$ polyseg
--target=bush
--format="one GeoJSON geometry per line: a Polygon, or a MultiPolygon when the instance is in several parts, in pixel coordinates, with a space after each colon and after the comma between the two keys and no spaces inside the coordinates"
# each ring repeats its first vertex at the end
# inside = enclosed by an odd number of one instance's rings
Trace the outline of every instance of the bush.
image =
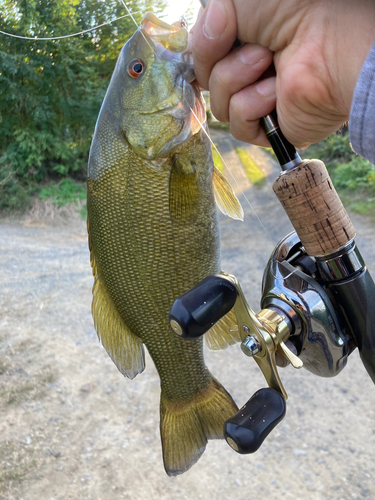
{"type": "MultiPolygon", "coordinates": [[[[88,154],[97,116],[117,58],[124,43],[135,31],[134,21],[127,16],[117,23],[108,24],[75,37],[70,37],[57,40],[38,40],[33,37],[45,38],[83,31],[114,19],[127,13],[124,5],[116,0],[101,2],[89,0],[56,0],[52,2],[43,2],[36,0],[17,2],[2,0],[0,4],[0,31],[32,38],[28,40],[1,35],[0,55],[0,209],[23,208],[30,194],[36,191],[36,183],[52,180],[58,181],[67,176],[80,180],[85,177],[88,154]]],[[[144,15],[139,10],[159,12],[165,7],[161,0],[127,0],[127,5],[139,23],[144,15]]]]}
{"type": "Polygon", "coordinates": [[[326,165],[336,189],[347,207],[360,213],[373,216],[375,213],[375,166],[355,153],[351,147],[348,133],[338,133],[315,145],[311,146],[303,153],[303,157],[314,158],[322,160],[326,165]]]}
{"type": "Polygon", "coordinates": [[[36,186],[20,182],[12,166],[6,165],[0,165],[0,210],[12,211],[13,210],[23,210],[28,206],[31,196],[36,190],[36,186]]]}
{"type": "Polygon", "coordinates": [[[50,184],[49,186],[42,189],[39,194],[39,198],[44,199],[51,199],[54,205],[59,207],[64,206],[69,203],[73,203],[80,199],[86,199],[86,186],[82,184],[78,184],[72,179],[67,178],[56,184],[50,184]]]}
{"type": "Polygon", "coordinates": [[[374,191],[375,195],[375,167],[369,162],[361,157],[357,156],[347,163],[339,164],[335,170],[334,175],[334,182],[336,187],[345,189],[354,190],[358,188],[366,187],[374,191]]]}

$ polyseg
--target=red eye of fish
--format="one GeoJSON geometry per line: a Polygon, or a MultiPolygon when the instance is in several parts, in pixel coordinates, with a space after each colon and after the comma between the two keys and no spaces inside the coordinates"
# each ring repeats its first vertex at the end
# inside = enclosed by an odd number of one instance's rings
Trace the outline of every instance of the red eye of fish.
{"type": "Polygon", "coordinates": [[[132,61],[131,61],[128,67],[128,71],[129,75],[133,78],[137,78],[143,74],[144,70],[144,63],[140,59],[136,59],[132,61]]]}

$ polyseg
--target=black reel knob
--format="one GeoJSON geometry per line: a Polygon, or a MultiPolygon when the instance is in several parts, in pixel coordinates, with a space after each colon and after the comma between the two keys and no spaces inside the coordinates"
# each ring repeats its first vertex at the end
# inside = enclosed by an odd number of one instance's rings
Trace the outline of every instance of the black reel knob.
{"type": "Polygon", "coordinates": [[[225,422],[224,429],[224,436],[229,445],[237,452],[241,454],[249,454],[257,451],[267,436],[284,417],[286,412],[286,404],[284,399],[280,393],[273,389],[269,388],[264,388],[257,391],[250,399],[235,415],[225,422]]]}
{"type": "Polygon", "coordinates": [[[231,310],[235,303],[237,298],[237,290],[234,284],[222,277],[218,276],[208,276],[195,287],[183,295],[176,299],[171,308],[169,316],[169,321],[173,330],[180,336],[184,338],[190,339],[199,337],[209,330],[217,321],[231,310]]]}

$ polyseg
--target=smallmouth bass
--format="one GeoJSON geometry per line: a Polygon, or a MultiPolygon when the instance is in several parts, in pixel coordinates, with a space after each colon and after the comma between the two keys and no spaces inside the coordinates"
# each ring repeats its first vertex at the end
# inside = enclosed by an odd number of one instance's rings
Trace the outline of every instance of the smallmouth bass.
{"type": "MultiPolygon", "coordinates": [[[[218,217],[215,201],[224,212],[235,218],[242,218],[242,210],[228,182],[213,164],[210,142],[201,125],[205,120],[205,104],[194,78],[193,66],[187,51],[188,35],[186,29],[166,24],[148,12],[139,28],[121,51],[98,118],[89,157],[87,202],[89,242],[94,280],[92,309],[95,326],[100,340],[121,373],[132,379],[145,368],[143,343],[147,348],[159,372],[161,386],[160,425],[164,464],[167,475],[177,475],[189,469],[203,453],[208,439],[223,437],[223,423],[238,410],[230,395],[210,373],[204,363],[202,339],[187,341],[180,339],[172,330],[168,321],[169,310],[175,299],[207,276],[220,272],[220,249],[218,217]]],[[[212,348],[222,348],[240,340],[237,332],[229,332],[229,326],[236,321],[227,315],[206,334],[212,348]]]]}

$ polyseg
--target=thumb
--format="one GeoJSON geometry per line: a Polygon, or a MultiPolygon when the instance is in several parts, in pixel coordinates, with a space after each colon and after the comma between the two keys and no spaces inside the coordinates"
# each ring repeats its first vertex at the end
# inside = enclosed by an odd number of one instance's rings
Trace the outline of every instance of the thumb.
{"type": "Polygon", "coordinates": [[[193,35],[193,55],[195,71],[199,84],[208,90],[209,75],[210,76],[213,66],[230,52],[236,39],[237,24],[236,15],[233,4],[231,0],[210,0],[206,8],[201,10],[196,23],[193,27],[191,31],[193,35]]]}

